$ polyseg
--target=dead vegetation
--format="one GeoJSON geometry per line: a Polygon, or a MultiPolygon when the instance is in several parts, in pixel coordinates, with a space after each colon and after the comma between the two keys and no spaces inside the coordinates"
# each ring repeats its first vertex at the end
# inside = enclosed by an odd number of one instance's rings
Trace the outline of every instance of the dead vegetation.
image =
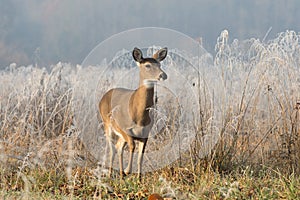
{"type": "MultiPolygon", "coordinates": [[[[196,97],[200,109],[196,111],[200,117],[193,129],[195,134],[188,149],[180,151],[180,158],[159,170],[147,173],[146,180],[139,189],[134,175],[129,177],[123,183],[118,183],[114,180],[107,180],[103,175],[106,169],[97,165],[98,160],[90,153],[90,149],[97,145],[97,141],[92,141],[88,147],[80,135],[93,129],[95,133],[100,130],[100,126],[89,121],[90,111],[94,109],[88,99],[78,104],[74,89],[80,88],[80,94],[85,97],[94,98],[88,95],[96,91],[85,91],[91,82],[102,86],[97,93],[103,93],[110,85],[108,80],[98,83],[97,75],[102,72],[95,67],[83,68],[60,63],[48,70],[34,67],[18,67],[12,66],[0,74],[0,160],[1,196],[9,194],[19,196],[19,191],[32,191],[39,198],[53,198],[66,196],[77,198],[145,198],[153,192],[158,192],[174,198],[225,198],[237,197],[246,198],[255,197],[286,198],[299,197],[300,149],[300,70],[300,54],[299,35],[292,31],[287,31],[268,43],[253,39],[240,42],[235,39],[230,45],[224,34],[220,36],[216,49],[217,53],[213,67],[205,69],[205,73],[195,74],[199,81],[191,86],[198,92],[196,97]],[[79,109],[87,112],[87,116],[83,118],[85,129],[77,128],[76,119],[78,105],[89,109],[79,109]],[[205,146],[206,139],[217,132],[217,143],[209,148],[209,153],[200,153],[205,146]],[[221,82],[214,83],[211,77],[219,76],[221,82]],[[270,183],[266,177],[275,178],[275,183],[270,183]],[[276,192],[269,191],[266,187],[275,187],[276,192]],[[87,82],[81,81],[85,76],[90,78],[87,82]],[[46,197],[40,193],[47,192],[46,197]],[[274,186],[280,184],[281,188],[274,186]],[[161,192],[159,188],[166,189],[161,192]]],[[[167,98],[161,108],[171,116],[164,121],[166,128],[158,135],[153,136],[153,141],[174,137],[180,126],[185,123],[184,118],[177,120],[176,116],[181,114],[181,105],[167,98]]],[[[183,98],[195,98],[182,93],[183,98]]],[[[153,150],[161,147],[150,145],[153,150]]],[[[153,162],[161,162],[158,157],[153,162]]],[[[160,144],[164,147],[164,140],[160,144]]]]}

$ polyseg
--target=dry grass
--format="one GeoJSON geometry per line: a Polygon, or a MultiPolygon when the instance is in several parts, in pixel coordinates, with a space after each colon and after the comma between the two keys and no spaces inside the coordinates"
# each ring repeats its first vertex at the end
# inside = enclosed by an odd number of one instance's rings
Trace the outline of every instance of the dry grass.
{"type": "MultiPolygon", "coordinates": [[[[192,64],[200,67],[199,73],[185,71],[187,77],[177,84],[186,88],[191,87],[196,96],[177,90],[178,100],[166,95],[159,96],[158,110],[163,114],[157,116],[165,119],[163,123],[166,128],[161,130],[161,134],[153,136],[149,142],[149,149],[157,149],[179,133],[183,125],[189,126],[193,135],[191,145],[185,150],[179,148],[180,158],[161,169],[146,173],[143,183],[138,183],[135,174],[131,175],[120,181],[117,176],[113,179],[105,178],[105,167],[95,163],[104,156],[90,151],[97,148],[100,140],[95,140],[92,136],[101,133],[97,118],[96,101],[124,71],[115,71],[110,78],[98,80],[102,71],[96,67],[83,68],[60,63],[52,67],[50,71],[33,67],[12,67],[0,73],[0,189],[0,198],[73,199],[144,199],[152,193],[158,193],[166,197],[177,199],[291,199],[300,198],[299,162],[300,158],[300,79],[300,54],[299,35],[292,31],[287,31],[268,43],[263,43],[255,39],[240,42],[235,40],[229,45],[226,34],[221,35],[216,46],[217,53],[213,64],[191,59],[192,64]],[[218,137],[216,145],[204,154],[205,141],[217,133],[218,137]],[[80,123],[74,119],[80,115],[80,123]],[[192,103],[185,99],[194,99],[192,103]],[[199,120],[193,121],[197,116],[199,120]]],[[[150,162],[161,162],[158,158],[150,162]]],[[[178,62],[173,60],[170,64],[178,62]]]]}
{"type": "Polygon", "coordinates": [[[294,174],[286,176],[277,171],[266,169],[256,174],[249,168],[225,175],[216,172],[208,171],[204,171],[199,164],[194,170],[189,167],[170,167],[146,174],[143,183],[138,183],[137,176],[131,175],[122,180],[117,179],[97,178],[95,171],[90,168],[80,167],[73,168],[71,172],[71,177],[67,177],[66,172],[52,169],[45,170],[36,168],[32,170],[27,169],[22,172],[19,178],[19,171],[10,169],[6,171],[2,169],[0,174],[1,178],[1,186],[0,197],[20,199],[63,199],[67,198],[76,199],[146,199],[151,193],[160,193],[164,198],[181,199],[295,199],[299,198],[299,186],[300,182],[299,178],[294,174]]]}

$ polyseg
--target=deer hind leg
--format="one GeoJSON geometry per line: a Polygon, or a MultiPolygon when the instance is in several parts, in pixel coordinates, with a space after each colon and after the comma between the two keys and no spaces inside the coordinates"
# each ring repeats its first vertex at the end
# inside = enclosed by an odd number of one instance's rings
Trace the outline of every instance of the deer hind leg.
{"type": "Polygon", "coordinates": [[[109,172],[108,176],[111,177],[112,173],[113,164],[115,153],[115,151],[113,143],[112,129],[109,125],[105,125],[105,129],[106,137],[107,144],[109,148],[109,155],[110,153],[109,160],[109,172]]]}
{"type": "Polygon", "coordinates": [[[138,176],[140,182],[141,180],[142,166],[144,151],[145,153],[145,149],[147,142],[148,139],[146,138],[144,139],[140,141],[139,140],[138,153],[138,159],[137,163],[138,167],[138,176]]]}
{"type": "Polygon", "coordinates": [[[126,142],[122,137],[119,137],[118,141],[117,142],[116,147],[119,158],[120,175],[121,180],[123,177],[123,152],[126,142]]]}
{"type": "Polygon", "coordinates": [[[135,147],[135,143],[133,139],[134,138],[128,137],[128,141],[126,142],[128,142],[129,152],[129,158],[128,165],[124,171],[124,172],[126,175],[130,174],[132,169],[132,165],[133,155],[135,147]]]}

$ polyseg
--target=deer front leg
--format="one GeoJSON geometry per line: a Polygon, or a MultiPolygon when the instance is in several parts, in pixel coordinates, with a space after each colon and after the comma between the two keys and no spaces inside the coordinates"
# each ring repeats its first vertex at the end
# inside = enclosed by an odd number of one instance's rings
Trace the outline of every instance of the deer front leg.
{"type": "Polygon", "coordinates": [[[128,142],[129,152],[129,158],[128,165],[126,169],[124,171],[126,175],[130,174],[132,169],[132,165],[133,155],[135,147],[135,141],[134,143],[133,138],[129,138],[128,142]]]}
{"type": "Polygon", "coordinates": [[[146,138],[141,141],[139,141],[138,158],[138,176],[140,182],[141,180],[142,167],[143,157],[144,153],[147,142],[148,139],[146,138]]]}

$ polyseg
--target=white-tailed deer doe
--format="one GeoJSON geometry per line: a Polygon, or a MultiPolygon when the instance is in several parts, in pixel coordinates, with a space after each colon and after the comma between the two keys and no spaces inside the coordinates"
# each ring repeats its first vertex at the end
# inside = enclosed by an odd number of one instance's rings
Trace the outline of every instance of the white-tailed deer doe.
{"type": "Polygon", "coordinates": [[[123,177],[123,151],[126,144],[128,144],[129,150],[129,159],[127,168],[124,171],[125,175],[131,174],[133,155],[135,147],[135,142],[138,142],[138,175],[140,180],[141,178],[143,156],[150,131],[153,125],[153,118],[150,110],[154,103],[154,83],[159,80],[163,80],[167,79],[167,75],[161,68],[160,62],[166,58],[167,54],[167,48],[160,49],[154,54],[152,58],[143,58],[142,52],[139,48],[134,48],[132,55],[140,70],[140,75],[139,88],[135,90],[131,90],[122,88],[115,88],[110,90],[106,93],[104,95],[99,103],[99,109],[104,125],[104,129],[109,147],[110,151],[109,166],[109,176],[111,175],[113,162],[116,148],[119,158],[120,176],[123,177]]]}

